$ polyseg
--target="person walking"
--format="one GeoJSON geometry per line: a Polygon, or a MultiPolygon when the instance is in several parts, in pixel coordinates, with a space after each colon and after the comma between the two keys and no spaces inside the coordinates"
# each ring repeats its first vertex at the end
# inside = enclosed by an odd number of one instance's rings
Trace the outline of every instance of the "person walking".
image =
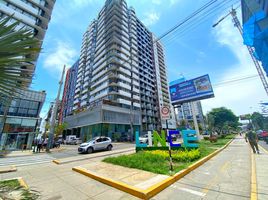
{"type": "Polygon", "coordinates": [[[39,140],[38,138],[37,147],[37,152],[41,153],[40,152],[42,147],[43,141],[41,137],[39,140]]]}
{"type": "Polygon", "coordinates": [[[248,124],[247,130],[248,128],[248,130],[246,134],[246,142],[248,141],[252,149],[254,154],[257,152],[259,155],[258,140],[256,133],[253,130],[252,124],[248,124]]]}

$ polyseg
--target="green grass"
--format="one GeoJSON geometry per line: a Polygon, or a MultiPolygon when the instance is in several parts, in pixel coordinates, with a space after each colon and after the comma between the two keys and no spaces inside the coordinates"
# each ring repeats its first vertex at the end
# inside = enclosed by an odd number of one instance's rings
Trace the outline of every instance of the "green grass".
{"type": "MultiPolygon", "coordinates": [[[[152,172],[154,173],[161,174],[172,175],[170,174],[169,165],[169,160],[165,157],[157,154],[153,154],[145,151],[140,151],[136,153],[128,155],[123,155],[115,157],[109,157],[104,159],[103,162],[105,162],[126,167],[139,169],[152,172]]],[[[198,159],[185,161],[185,162],[173,160],[174,168],[173,174],[181,170],[186,168],[191,165],[191,164],[215,151],[223,146],[235,136],[233,135],[229,135],[224,138],[219,139],[214,143],[210,143],[212,142],[206,140],[202,140],[199,142],[199,146],[200,156],[198,159]]]]}
{"type": "Polygon", "coordinates": [[[17,179],[12,179],[14,180],[10,180],[0,181],[0,199],[10,199],[6,197],[9,195],[8,194],[14,191],[21,191],[21,200],[33,200],[38,199],[38,194],[32,192],[22,187],[17,179]]]}

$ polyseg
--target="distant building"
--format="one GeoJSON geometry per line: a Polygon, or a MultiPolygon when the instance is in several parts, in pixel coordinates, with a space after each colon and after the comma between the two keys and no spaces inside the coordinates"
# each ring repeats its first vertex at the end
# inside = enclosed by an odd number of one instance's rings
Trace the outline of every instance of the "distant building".
{"type": "MultiPolygon", "coordinates": [[[[180,124],[182,120],[183,120],[187,122],[193,122],[193,115],[191,103],[183,103],[178,109],[177,119],[180,124]]],[[[196,115],[197,121],[204,127],[205,124],[204,119],[203,112],[202,108],[201,101],[194,101],[193,103],[196,115]]]]}
{"type": "Polygon", "coordinates": [[[73,66],[69,69],[68,69],[66,74],[64,87],[62,99],[62,102],[60,106],[60,113],[59,120],[61,124],[63,122],[63,118],[65,118],[65,117],[73,114],[73,109],[75,90],[77,78],[78,68],[79,64],[79,60],[77,60],[73,66]]]}
{"type": "Polygon", "coordinates": [[[20,96],[12,99],[12,101],[9,107],[6,119],[4,119],[4,113],[6,106],[0,103],[0,123],[3,128],[0,140],[0,150],[6,149],[7,150],[16,150],[24,148],[31,149],[32,144],[33,140],[36,135],[36,129],[39,123],[40,118],[39,115],[45,100],[46,95],[45,91],[38,92],[34,91],[27,90],[29,91],[20,90],[20,96]]]}
{"type": "MultiPolygon", "coordinates": [[[[105,4],[99,13],[97,19],[93,20],[84,34],[82,43],[73,102],[73,112],[66,113],[67,115],[63,120],[68,123],[68,132],[75,131],[79,133],[81,138],[89,138],[99,135],[106,135],[113,138],[115,133],[119,134],[123,137],[127,136],[133,138],[131,127],[135,130],[145,131],[161,129],[164,123],[160,115],[160,107],[164,105],[170,106],[170,100],[167,79],[164,50],[162,45],[136,16],[135,11],[132,7],[128,8],[125,0],[106,0],[105,4]]],[[[175,122],[170,125],[176,126],[175,122]]]]}
{"type": "Polygon", "coordinates": [[[242,13],[243,29],[243,34],[244,44],[249,46],[254,47],[255,53],[255,57],[261,62],[265,72],[268,74],[268,18],[268,1],[266,0],[241,0],[242,13]]]}

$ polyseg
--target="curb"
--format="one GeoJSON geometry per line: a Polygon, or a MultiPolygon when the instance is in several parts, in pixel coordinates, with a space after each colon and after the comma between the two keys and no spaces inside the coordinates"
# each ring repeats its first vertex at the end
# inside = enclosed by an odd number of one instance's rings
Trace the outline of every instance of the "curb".
{"type": "Polygon", "coordinates": [[[118,189],[122,191],[130,194],[139,198],[147,200],[154,196],[166,188],[186,175],[206,162],[216,155],[220,152],[224,150],[234,139],[231,139],[229,142],[219,149],[198,161],[194,163],[185,169],[166,179],[144,190],[129,185],[122,182],[113,180],[109,178],[103,177],[81,167],[73,167],[72,170],[91,178],[101,182],[105,184],[118,189]]]}
{"type": "Polygon", "coordinates": [[[28,185],[26,183],[22,177],[17,178],[18,182],[19,180],[20,185],[26,189],[29,189],[28,185]]]}
{"type": "Polygon", "coordinates": [[[6,173],[13,172],[17,171],[17,170],[16,166],[13,165],[12,167],[11,165],[9,169],[5,169],[1,170],[0,168],[0,175],[2,173],[6,173]]]}
{"type": "Polygon", "coordinates": [[[250,199],[252,200],[256,200],[258,199],[257,192],[257,187],[256,172],[256,163],[255,156],[251,151],[251,192],[250,199]]]}
{"type": "Polygon", "coordinates": [[[91,178],[108,185],[123,191],[128,193],[132,195],[142,199],[146,199],[146,195],[143,190],[118,181],[113,180],[109,178],[105,178],[89,171],[88,170],[81,167],[73,167],[72,170],[84,175],[91,178]]]}
{"type": "Polygon", "coordinates": [[[62,159],[63,161],[59,160],[55,159],[57,160],[53,160],[51,161],[58,165],[69,163],[73,162],[86,160],[89,159],[97,158],[107,156],[119,154],[128,152],[135,151],[135,149],[133,149],[129,150],[131,149],[127,150],[123,151],[123,150],[118,152],[106,154],[107,155],[97,155],[96,153],[96,156],[88,157],[84,157],[79,159],[73,160],[69,160],[65,161],[63,160],[64,158],[62,159]]]}
{"type": "Polygon", "coordinates": [[[257,146],[261,147],[262,150],[267,154],[268,154],[268,152],[265,148],[260,145],[257,146]]]}

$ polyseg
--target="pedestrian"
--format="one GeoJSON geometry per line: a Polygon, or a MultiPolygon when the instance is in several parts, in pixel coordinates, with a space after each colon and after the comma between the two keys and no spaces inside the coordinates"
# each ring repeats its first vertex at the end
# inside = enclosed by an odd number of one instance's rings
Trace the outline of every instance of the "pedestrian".
{"type": "Polygon", "coordinates": [[[248,130],[246,134],[246,138],[245,136],[246,142],[248,141],[252,149],[254,154],[257,152],[259,155],[258,140],[256,133],[253,130],[252,124],[248,124],[247,128],[248,130]]]}
{"type": "Polygon", "coordinates": [[[39,152],[39,154],[42,147],[43,141],[41,137],[39,140],[38,138],[37,147],[37,152],[39,152]]]}
{"type": "Polygon", "coordinates": [[[45,138],[43,144],[43,148],[46,149],[48,142],[48,138],[45,138]]]}

